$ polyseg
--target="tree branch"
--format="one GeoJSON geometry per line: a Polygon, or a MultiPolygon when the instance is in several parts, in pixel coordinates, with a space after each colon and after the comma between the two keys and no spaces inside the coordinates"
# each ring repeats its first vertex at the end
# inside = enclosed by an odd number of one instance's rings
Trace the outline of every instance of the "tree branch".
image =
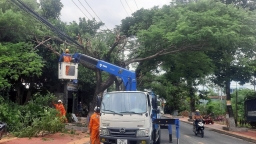
{"type": "Polygon", "coordinates": [[[188,50],[188,51],[191,50],[189,51],[201,50],[205,45],[205,43],[201,43],[196,45],[190,46],[191,45],[184,46],[178,49],[177,50],[176,46],[171,46],[165,49],[163,49],[159,51],[152,55],[148,56],[144,58],[136,58],[127,60],[124,62],[126,66],[130,64],[130,63],[139,62],[154,58],[158,56],[160,56],[174,53],[183,51],[188,50]]]}
{"type": "MultiPolygon", "coordinates": [[[[46,40],[41,42],[36,46],[33,48],[35,49],[39,46],[52,39],[50,38],[49,38],[46,40]]],[[[37,43],[38,41],[36,37],[37,43]]]]}

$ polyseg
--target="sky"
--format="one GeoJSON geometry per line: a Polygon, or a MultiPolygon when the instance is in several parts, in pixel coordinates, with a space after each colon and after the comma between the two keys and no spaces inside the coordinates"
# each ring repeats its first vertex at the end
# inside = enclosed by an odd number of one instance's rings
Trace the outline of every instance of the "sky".
{"type": "Polygon", "coordinates": [[[142,8],[147,9],[149,9],[155,6],[157,6],[161,7],[166,4],[167,5],[172,1],[170,0],[61,0],[62,4],[64,5],[61,12],[61,20],[68,23],[68,22],[77,21],[78,23],[79,17],[87,17],[91,20],[94,16],[97,21],[101,21],[106,24],[105,25],[102,29],[112,29],[116,26],[114,25],[119,25],[121,24],[121,20],[124,19],[129,16],[136,11],[142,8]]]}

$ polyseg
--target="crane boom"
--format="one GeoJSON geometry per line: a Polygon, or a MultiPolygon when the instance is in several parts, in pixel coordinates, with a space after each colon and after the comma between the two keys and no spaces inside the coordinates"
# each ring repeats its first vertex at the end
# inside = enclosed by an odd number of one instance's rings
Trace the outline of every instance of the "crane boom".
{"type": "Polygon", "coordinates": [[[122,79],[126,91],[136,91],[136,76],[135,72],[131,71],[113,64],[106,62],[102,60],[99,60],[97,59],[84,54],[78,53],[76,53],[72,55],[73,60],[74,58],[75,63],[82,63],[80,64],[86,63],[90,64],[103,71],[108,72],[108,73],[116,76],[122,79]]]}

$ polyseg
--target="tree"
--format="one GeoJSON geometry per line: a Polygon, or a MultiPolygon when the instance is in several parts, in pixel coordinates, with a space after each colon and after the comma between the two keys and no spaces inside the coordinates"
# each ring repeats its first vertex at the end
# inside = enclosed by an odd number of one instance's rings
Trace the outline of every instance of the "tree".
{"type": "Polygon", "coordinates": [[[179,79],[179,80],[183,79],[186,83],[188,90],[190,101],[190,108],[191,112],[195,112],[195,106],[197,98],[195,92],[198,90],[194,87],[198,85],[201,84],[197,82],[200,78],[204,77],[209,74],[213,72],[214,67],[210,58],[202,52],[183,52],[185,53],[181,53],[177,54],[171,58],[165,60],[164,65],[169,69],[168,73],[170,77],[174,77],[179,79]]]}
{"type": "MultiPolygon", "coordinates": [[[[11,87],[15,89],[17,91],[17,95],[18,99],[15,100],[19,103],[23,103],[24,101],[22,92],[25,88],[22,83],[26,83],[31,81],[30,80],[41,75],[42,73],[41,69],[44,65],[44,62],[39,55],[37,55],[31,44],[30,44],[22,42],[16,44],[8,43],[4,43],[0,44],[0,63],[1,67],[0,74],[1,72],[0,79],[0,86],[1,90],[6,90],[6,89],[11,87]]],[[[33,88],[34,85],[29,86],[33,88]]],[[[29,93],[27,96],[31,96],[29,93]]]]}
{"type": "Polygon", "coordinates": [[[63,5],[60,0],[40,0],[40,2],[39,0],[42,12],[42,16],[46,18],[47,19],[59,19],[60,14],[61,12],[61,8],[62,10],[63,5]]]}
{"type": "MultiPolygon", "coordinates": [[[[48,55],[49,57],[42,59],[40,51],[35,45],[35,36],[41,36],[50,32],[46,28],[19,9],[9,1],[1,1],[0,6],[2,8],[0,14],[1,25],[0,30],[0,37],[2,54],[7,54],[1,56],[2,62],[5,62],[4,65],[8,65],[14,68],[8,70],[7,72],[14,75],[12,76],[3,74],[4,80],[6,80],[3,91],[6,93],[6,96],[10,95],[8,98],[13,101],[15,101],[19,104],[24,104],[22,103],[29,101],[34,92],[35,94],[39,89],[43,89],[43,85],[47,87],[46,81],[49,81],[51,84],[50,88],[52,88],[53,81],[48,77],[44,77],[46,72],[48,76],[53,76],[49,70],[46,65],[49,65],[48,61],[53,57],[48,55]],[[27,90],[23,84],[25,84],[30,87],[27,90]],[[8,56],[8,58],[5,57],[8,56]]],[[[32,9],[36,11],[38,10],[39,6],[36,0],[25,0],[24,2],[32,9]]],[[[47,53],[47,51],[43,51],[42,54],[43,54],[47,53]]]]}

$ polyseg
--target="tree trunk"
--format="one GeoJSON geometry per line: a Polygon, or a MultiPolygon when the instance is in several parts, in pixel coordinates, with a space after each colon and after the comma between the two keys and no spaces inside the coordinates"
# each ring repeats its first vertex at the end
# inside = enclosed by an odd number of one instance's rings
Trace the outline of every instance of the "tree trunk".
{"type": "Polygon", "coordinates": [[[28,90],[27,88],[27,93],[25,103],[26,103],[31,99],[32,93],[32,89],[34,88],[34,84],[35,83],[31,82],[29,88],[28,90]]]}
{"type": "Polygon", "coordinates": [[[67,111],[68,105],[68,93],[69,95],[67,87],[68,85],[68,81],[64,81],[64,85],[63,89],[64,88],[62,97],[63,96],[62,98],[61,98],[63,102],[64,107],[67,111]]]}
{"type": "Polygon", "coordinates": [[[23,104],[23,98],[25,86],[21,83],[18,83],[16,86],[17,93],[16,94],[16,103],[19,104],[23,104]]]}
{"type": "Polygon", "coordinates": [[[17,92],[16,93],[16,98],[15,99],[17,100],[15,100],[17,104],[20,104],[20,96],[21,90],[19,86],[17,84],[16,88],[17,92]]]}
{"type": "Polygon", "coordinates": [[[25,103],[27,103],[31,98],[31,96],[32,92],[30,91],[33,91],[29,88],[27,92],[25,103]]]}
{"type": "Polygon", "coordinates": [[[232,129],[233,128],[235,127],[235,122],[232,108],[231,101],[230,86],[230,80],[226,80],[225,84],[226,88],[226,103],[228,115],[229,118],[227,119],[228,121],[228,125],[229,123],[228,127],[232,129]]]}
{"type": "Polygon", "coordinates": [[[188,80],[189,93],[190,99],[190,115],[192,119],[193,113],[194,111],[195,113],[195,97],[194,93],[193,86],[192,87],[193,83],[192,80],[188,80]]]}
{"type": "Polygon", "coordinates": [[[96,78],[96,82],[97,82],[95,91],[92,102],[90,103],[89,110],[87,117],[89,117],[94,113],[94,109],[97,104],[97,96],[99,95],[102,81],[101,72],[101,71],[97,69],[96,71],[95,69],[96,78]]]}

